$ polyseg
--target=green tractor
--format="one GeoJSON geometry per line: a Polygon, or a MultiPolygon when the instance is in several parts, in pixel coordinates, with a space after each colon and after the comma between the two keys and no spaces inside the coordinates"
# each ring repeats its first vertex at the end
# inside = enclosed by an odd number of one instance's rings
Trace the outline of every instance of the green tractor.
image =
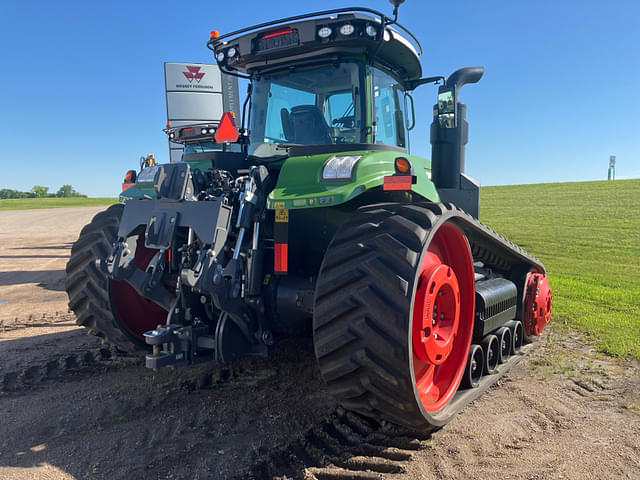
{"type": "Polygon", "coordinates": [[[527,352],[550,318],[551,296],[543,264],[478,221],[479,185],[464,173],[464,150],[468,134],[464,103],[459,102],[462,85],[480,81],[483,67],[462,68],[448,77],[422,77],[419,41],[397,21],[397,0],[393,18],[369,8],[345,8],[280,19],[221,35],[213,30],[208,44],[223,72],[248,80],[248,94],[237,124],[230,112],[203,134],[222,147],[184,154],[182,162],[147,166],[121,195],[121,202],[96,215],[74,244],[67,269],[66,289],[79,324],[124,351],[144,354],[147,368],[186,365],[204,361],[229,362],[246,355],[268,356],[283,338],[312,334],[319,369],[331,393],[347,410],[428,432],[445,424],[457,411],[491,385],[527,352]],[[439,84],[431,127],[432,161],[408,153],[408,130],[414,125],[412,90],[429,83],[439,84]]]}

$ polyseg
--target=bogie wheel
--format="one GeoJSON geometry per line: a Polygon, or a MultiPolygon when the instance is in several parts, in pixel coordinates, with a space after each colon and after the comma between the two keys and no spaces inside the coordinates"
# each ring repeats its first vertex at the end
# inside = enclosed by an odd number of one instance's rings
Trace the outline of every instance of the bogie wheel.
{"type": "Polygon", "coordinates": [[[515,354],[519,353],[523,343],[523,337],[524,339],[522,322],[514,320],[507,323],[506,326],[511,330],[512,344],[512,348],[511,353],[515,354]]]}
{"type": "MultiPolygon", "coordinates": [[[[112,281],[96,266],[96,259],[105,259],[112,250],[112,244],[116,240],[118,228],[124,205],[116,204],[99,213],[82,230],[78,239],[71,248],[71,255],[66,267],[66,275],[65,288],[69,297],[69,307],[75,313],[78,324],[87,328],[89,332],[110,342],[124,352],[147,351],[142,332],[155,328],[159,323],[165,323],[167,312],[152,302],[138,295],[133,288],[123,281],[112,281]]],[[[143,242],[144,235],[140,235],[134,263],[141,268],[145,268],[155,252],[144,247],[143,242]]]]}
{"type": "Polygon", "coordinates": [[[484,374],[491,374],[495,373],[498,364],[499,358],[499,347],[500,349],[498,338],[494,335],[488,335],[483,338],[482,343],[482,347],[484,355],[484,374]]]}
{"type": "Polygon", "coordinates": [[[511,354],[512,348],[512,337],[511,330],[507,327],[502,327],[495,333],[498,338],[500,348],[499,349],[499,363],[501,364],[506,362],[511,354]]]}
{"type": "Polygon", "coordinates": [[[459,386],[467,363],[472,334],[475,299],[473,262],[467,239],[455,222],[455,211],[438,204],[415,205],[381,204],[359,209],[337,232],[326,253],[317,282],[313,324],[315,350],[322,375],[334,396],[347,408],[368,416],[380,418],[416,429],[435,429],[445,424],[456,412],[448,406],[459,386]]]}
{"type": "Polygon", "coordinates": [[[479,345],[471,345],[466,367],[462,381],[462,386],[465,388],[474,388],[478,387],[481,378],[484,372],[485,358],[483,348],[479,345]]]}

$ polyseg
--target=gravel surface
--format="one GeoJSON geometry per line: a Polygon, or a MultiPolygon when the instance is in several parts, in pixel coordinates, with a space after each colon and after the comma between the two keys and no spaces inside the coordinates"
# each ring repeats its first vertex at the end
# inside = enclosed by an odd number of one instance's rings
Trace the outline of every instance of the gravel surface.
{"type": "Polygon", "coordinates": [[[284,342],[272,359],[245,359],[227,368],[209,365],[155,372],[144,369],[139,359],[121,356],[78,328],[67,308],[63,288],[65,264],[70,247],[80,230],[102,207],[0,212],[0,456],[0,479],[262,478],[343,479],[456,479],[460,478],[503,479],[640,479],[640,367],[637,362],[616,361],[598,354],[577,333],[552,331],[543,336],[539,347],[480,398],[464,409],[448,426],[427,438],[345,413],[326,393],[317,371],[310,339],[284,342]]]}

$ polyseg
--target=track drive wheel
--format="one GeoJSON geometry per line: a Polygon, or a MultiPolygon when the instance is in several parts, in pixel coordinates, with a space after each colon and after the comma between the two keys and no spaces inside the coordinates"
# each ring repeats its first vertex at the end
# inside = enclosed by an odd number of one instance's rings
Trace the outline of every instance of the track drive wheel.
{"type": "MultiPolygon", "coordinates": [[[[124,205],[116,204],[97,214],[82,230],[78,239],[72,246],[70,258],[66,266],[66,274],[65,289],[69,297],[69,307],[76,314],[78,324],[87,328],[89,332],[108,341],[121,350],[128,352],[144,352],[148,350],[144,342],[143,333],[166,321],[167,312],[152,302],[138,295],[133,288],[123,281],[111,281],[96,265],[96,259],[104,259],[111,252],[113,243],[116,239],[118,228],[124,205]]],[[[144,235],[140,235],[134,261],[139,268],[145,268],[156,251],[144,248],[144,235]]]]}
{"type": "Polygon", "coordinates": [[[339,229],[327,250],[317,282],[313,324],[315,350],[322,375],[334,396],[347,408],[368,416],[385,419],[414,429],[431,430],[441,427],[454,415],[456,409],[448,407],[460,384],[467,362],[473,329],[474,302],[475,298],[473,263],[468,241],[454,220],[455,211],[436,204],[417,205],[382,204],[362,208],[339,229]]]}

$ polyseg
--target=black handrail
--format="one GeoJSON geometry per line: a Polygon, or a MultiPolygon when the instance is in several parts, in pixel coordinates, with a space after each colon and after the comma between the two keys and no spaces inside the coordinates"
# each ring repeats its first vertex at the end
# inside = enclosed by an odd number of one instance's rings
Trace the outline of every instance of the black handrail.
{"type": "Polygon", "coordinates": [[[343,8],[315,12],[288,17],[282,19],[266,22],[252,26],[243,28],[220,36],[215,38],[211,38],[207,43],[207,47],[213,51],[215,45],[224,39],[248,32],[254,30],[299,20],[340,13],[355,12],[361,12],[373,14],[380,17],[382,25],[396,25],[406,33],[415,43],[419,50],[418,54],[422,55],[423,51],[420,43],[414,35],[405,27],[384,14],[376,10],[364,7],[345,7],[343,8]]]}

